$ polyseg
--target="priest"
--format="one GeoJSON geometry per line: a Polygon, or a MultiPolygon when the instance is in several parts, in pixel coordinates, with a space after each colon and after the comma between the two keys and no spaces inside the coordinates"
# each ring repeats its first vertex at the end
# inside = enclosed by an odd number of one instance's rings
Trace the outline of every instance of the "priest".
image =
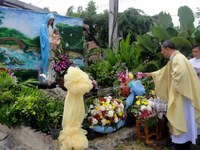
{"type": "Polygon", "coordinates": [[[186,57],[177,50],[176,51],[175,45],[170,41],[168,40],[163,43],[161,47],[163,56],[166,58],[170,58],[168,62],[164,67],[157,71],[149,73],[144,73],[144,77],[152,77],[155,84],[155,89],[158,96],[159,97],[164,100],[167,100],[168,102],[167,114],[166,114],[169,124],[169,128],[171,136],[172,142],[176,144],[175,148],[179,150],[188,150],[191,143],[196,144],[196,140],[199,133],[200,135],[200,93],[199,91],[200,87],[200,83],[197,76],[195,71],[191,64],[186,57]]]}

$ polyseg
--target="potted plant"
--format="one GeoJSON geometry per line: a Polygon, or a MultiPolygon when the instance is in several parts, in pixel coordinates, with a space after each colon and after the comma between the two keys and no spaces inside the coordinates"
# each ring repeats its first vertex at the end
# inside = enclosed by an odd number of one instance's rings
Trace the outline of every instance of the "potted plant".
{"type": "Polygon", "coordinates": [[[49,121],[49,125],[50,133],[52,137],[52,139],[57,139],[61,130],[61,124],[63,109],[63,102],[58,101],[54,100],[56,101],[52,101],[47,104],[49,120],[48,123],[49,121]]]}
{"type": "Polygon", "coordinates": [[[60,121],[60,112],[58,111],[54,111],[56,112],[50,113],[50,118],[51,116],[53,120],[53,124],[51,128],[50,127],[50,132],[52,139],[57,139],[61,130],[61,127],[59,123],[60,121]]]}
{"type": "Polygon", "coordinates": [[[73,61],[70,60],[69,57],[65,51],[64,52],[61,48],[59,49],[58,49],[54,51],[55,53],[55,57],[51,58],[51,60],[53,64],[53,68],[56,73],[56,76],[55,76],[57,84],[63,89],[66,90],[64,86],[64,76],[67,70],[70,66],[75,66],[75,63],[74,65],[73,61]]]}

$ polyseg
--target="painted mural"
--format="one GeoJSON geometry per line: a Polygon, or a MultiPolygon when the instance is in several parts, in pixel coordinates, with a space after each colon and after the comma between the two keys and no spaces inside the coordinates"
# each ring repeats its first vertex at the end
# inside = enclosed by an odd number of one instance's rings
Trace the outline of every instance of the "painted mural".
{"type": "MultiPolygon", "coordinates": [[[[45,20],[47,13],[38,13],[30,11],[25,10],[21,10],[10,8],[0,6],[0,62],[4,63],[8,68],[13,69],[18,69],[39,70],[41,67],[41,56],[39,40],[39,36],[40,28],[42,24],[45,20]]],[[[83,67],[83,37],[82,39],[83,33],[83,20],[78,18],[71,18],[63,16],[55,15],[55,25],[59,30],[61,37],[62,48],[68,53],[73,60],[79,67],[83,67]]]]}

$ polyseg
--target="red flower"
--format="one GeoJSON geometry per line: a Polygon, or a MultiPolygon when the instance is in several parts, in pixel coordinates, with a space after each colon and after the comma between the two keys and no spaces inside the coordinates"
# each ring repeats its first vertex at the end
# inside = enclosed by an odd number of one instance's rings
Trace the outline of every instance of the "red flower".
{"type": "Polygon", "coordinates": [[[103,98],[99,98],[99,99],[102,103],[103,100],[104,102],[107,101],[103,98]]]}
{"type": "Polygon", "coordinates": [[[121,79],[123,84],[124,83],[126,82],[126,78],[124,77],[121,79]]]}

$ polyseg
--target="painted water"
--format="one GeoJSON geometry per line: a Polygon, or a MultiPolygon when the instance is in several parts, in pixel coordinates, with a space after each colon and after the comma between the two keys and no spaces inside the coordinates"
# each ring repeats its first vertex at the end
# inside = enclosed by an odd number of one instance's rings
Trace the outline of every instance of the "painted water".
{"type": "Polygon", "coordinates": [[[33,51],[27,51],[27,52],[20,49],[14,50],[1,47],[0,48],[0,62],[4,63],[9,69],[24,69],[29,70],[27,69],[34,70],[39,70],[41,65],[41,54],[37,52],[33,51]]]}

